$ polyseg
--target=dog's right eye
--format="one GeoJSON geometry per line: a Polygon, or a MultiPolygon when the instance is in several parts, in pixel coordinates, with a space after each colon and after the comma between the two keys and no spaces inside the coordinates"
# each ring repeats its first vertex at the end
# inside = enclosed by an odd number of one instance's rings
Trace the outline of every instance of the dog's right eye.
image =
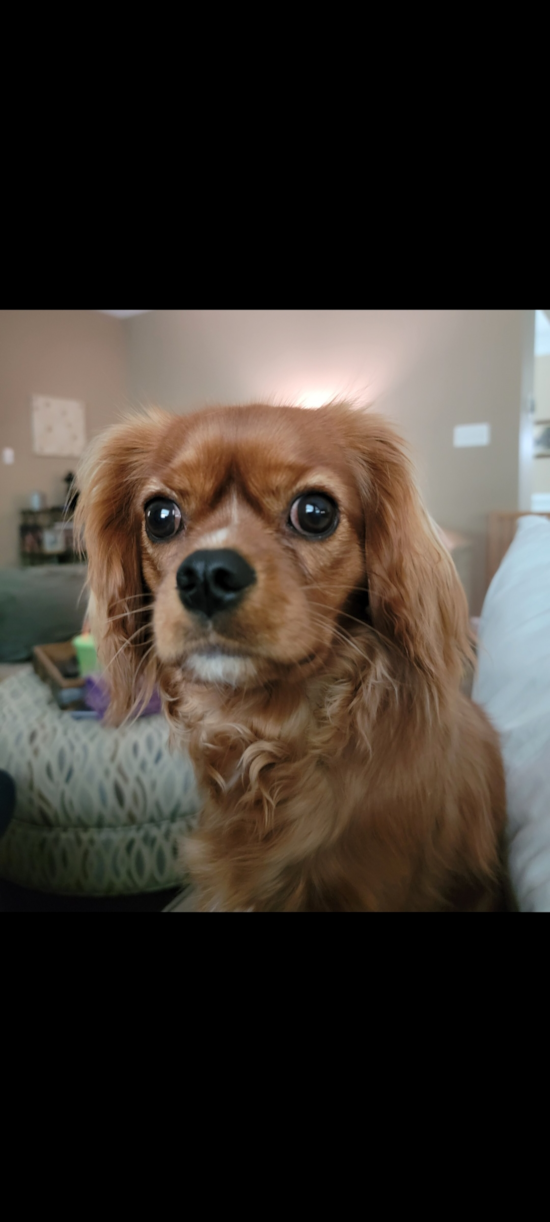
{"type": "Polygon", "coordinates": [[[164,498],[155,498],[145,506],[145,522],[147,535],[154,542],[166,541],[172,538],[180,531],[182,524],[182,515],[178,505],[174,501],[164,498]]]}

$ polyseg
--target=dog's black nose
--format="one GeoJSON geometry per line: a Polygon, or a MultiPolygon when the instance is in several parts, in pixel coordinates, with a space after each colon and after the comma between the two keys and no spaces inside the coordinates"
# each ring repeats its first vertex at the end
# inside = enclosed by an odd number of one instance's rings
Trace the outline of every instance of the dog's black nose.
{"type": "Polygon", "coordinates": [[[241,598],[244,592],[256,579],[255,571],[239,553],[230,549],[202,549],[194,552],[181,564],[175,576],[180,599],[188,610],[202,613],[210,619],[216,612],[233,609],[241,598]]]}

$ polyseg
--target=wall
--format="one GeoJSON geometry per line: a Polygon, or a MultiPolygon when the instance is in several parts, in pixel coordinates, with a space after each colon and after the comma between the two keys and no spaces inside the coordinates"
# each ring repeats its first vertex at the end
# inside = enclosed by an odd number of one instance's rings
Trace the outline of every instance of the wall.
{"type": "MultiPolygon", "coordinates": [[[[535,356],[535,372],[534,385],[535,407],[535,421],[539,420],[550,421],[550,354],[535,356]]],[[[534,460],[533,492],[550,494],[550,457],[539,457],[534,460]]]]}
{"type": "Polygon", "coordinates": [[[0,450],[10,446],[15,452],[15,463],[9,467],[0,463],[0,566],[18,564],[18,509],[29,505],[29,493],[35,490],[44,492],[50,505],[62,503],[65,487],[61,478],[75,466],[76,459],[36,456],[32,451],[30,402],[32,394],[84,400],[88,438],[100,431],[113,420],[118,409],[127,407],[126,360],[124,322],[89,310],[2,310],[0,314],[0,450]]]}
{"type": "Polygon", "coordinates": [[[533,386],[533,311],[153,311],[123,322],[93,311],[0,311],[0,445],[15,449],[15,466],[0,465],[0,565],[17,563],[17,511],[35,488],[46,493],[50,504],[60,500],[64,490],[62,477],[75,461],[32,455],[29,397],[34,393],[85,400],[89,437],[101,430],[129,403],[157,402],[176,411],[188,411],[210,402],[234,402],[270,398],[292,402],[308,391],[357,395],[391,417],[412,445],[428,507],[441,526],[470,535],[474,544],[472,614],[479,612],[484,591],[486,519],[490,510],[529,507],[531,467],[537,472],[548,460],[529,461],[525,420],[525,400],[533,386]],[[454,424],[489,421],[493,444],[479,449],[453,449],[452,429],[454,424]],[[519,461],[520,432],[523,458],[519,461]]]}
{"type": "Polygon", "coordinates": [[[431,513],[442,526],[469,535],[474,544],[472,614],[479,614],[485,586],[486,515],[492,510],[513,510],[529,506],[531,487],[527,401],[533,387],[534,311],[360,311],[154,311],[126,321],[129,397],[136,403],[157,402],[176,411],[188,411],[210,402],[238,402],[270,398],[295,402],[306,390],[361,396],[393,419],[414,449],[421,484],[431,513]],[[488,421],[492,432],[491,446],[473,449],[453,449],[453,425],[488,421]]]}

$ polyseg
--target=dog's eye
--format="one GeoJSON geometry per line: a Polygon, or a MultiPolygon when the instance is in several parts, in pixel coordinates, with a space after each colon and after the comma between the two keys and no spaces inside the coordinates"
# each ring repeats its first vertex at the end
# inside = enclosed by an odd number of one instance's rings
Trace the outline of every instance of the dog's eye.
{"type": "Polygon", "coordinates": [[[155,542],[168,540],[172,538],[179,532],[182,522],[181,511],[176,503],[168,499],[158,497],[148,503],[145,508],[145,517],[146,531],[149,538],[155,542]]]}
{"type": "Polygon", "coordinates": [[[296,499],[291,506],[289,518],[291,524],[298,533],[317,537],[324,537],[333,532],[338,523],[338,508],[334,501],[323,493],[312,492],[303,494],[296,499]]]}

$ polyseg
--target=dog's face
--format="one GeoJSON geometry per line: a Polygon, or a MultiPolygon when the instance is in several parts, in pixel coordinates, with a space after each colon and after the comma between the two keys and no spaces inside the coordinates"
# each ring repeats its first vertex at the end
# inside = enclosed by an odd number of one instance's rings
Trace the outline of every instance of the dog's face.
{"type": "Polygon", "coordinates": [[[128,710],[135,695],[135,676],[147,652],[157,666],[174,668],[189,681],[247,689],[279,679],[298,681],[326,666],[328,656],[337,652],[349,626],[358,620],[374,628],[373,642],[385,640],[438,685],[452,672],[457,676],[468,648],[466,603],[453,566],[420,502],[403,445],[385,420],[373,414],[336,405],[317,410],[261,406],[210,409],[182,418],[156,411],[114,427],[96,444],[81,470],[77,520],[84,525],[101,657],[108,666],[117,713],[128,710]]]}
{"type": "Polygon", "coordinates": [[[321,665],[333,637],[335,617],[357,587],[366,587],[362,502],[338,435],[307,410],[240,408],[173,420],[152,457],[152,472],[139,489],[135,509],[140,521],[141,566],[146,583],[154,595],[154,636],[160,661],[181,667],[191,679],[249,686],[286,672],[309,672],[321,665]]]}

